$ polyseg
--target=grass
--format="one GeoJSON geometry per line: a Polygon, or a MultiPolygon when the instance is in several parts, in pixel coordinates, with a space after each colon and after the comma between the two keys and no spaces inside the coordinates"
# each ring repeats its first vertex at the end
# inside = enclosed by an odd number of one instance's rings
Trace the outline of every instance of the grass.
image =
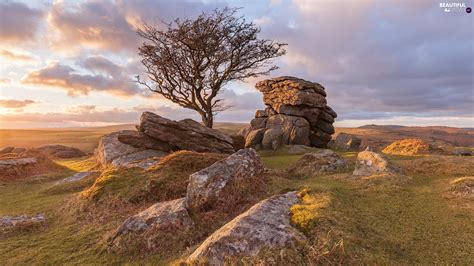
{"type": "Polygon", "coordinates": [[[185,196],[189,175],[202,169],[225,157],[223,154],[201,153],[186,151],[179,151],[168,155],[161,159],[159,163],[151,167],[147,171],[137,168],[115,170],[117,169],[109,169],[103,172],[101,176],[95,180],[94,184],[89,188],[80,194],[89,199],[105,201],[113,199],[129,202],[154,202],[175,199],[185,196]]]}
{"type": "MultiPolygon", "coordinates": [[[[282,170],[299,159],[302,155],[285,155],[282,151],[261,153],[264,163],[270,170],[266,175],[270,178],[266,193],[274,194],[296,189],[302,191],[303,201],[291,209],[293,223],[305,232],[312,246],[306,257],[321,264],[450,264],[473,265],[474,258],[474,208],[464,208],[473,204],[466,199],[446,196],[450,191],[451,182],[460,177],[473,175],[473,158],[450,156],[387,156],[404,170],[404,175],[387,178],[362,180],[350,176],[351,168],[346,172],[327,175],[310,175],[296,179],[290,178],[282,170]]],[[[109,251],[104,243],[107,233],[115,229],[125,218],[136,210],[117,205],[116,209],[106,209],[97,204],[78,201],[79,191],[65,190],[61,193],[43,193],[57,180],[77,171],[89,170],[95,167],[93,161],[83,158],[56,161],[70,171],[56,173],[39,181],[29,182],[22,180],[0,184],[0,215],[44,213],[48,222],[43,226],[31,231],[0,237],[0,264],[111,264],[120,263],[143,264],[166,264],[177,257],[162,257],[151,254],[144,256],[129,253],[119,254],[109,251]],[[97,213],[100,218],[90,218],[97,213]]],[[[174,168],[159,166],[147,173],[136,169],[121,171],[106,171],[89,192],[100,198],[107,195],[126,199],[149,184],[143,181],[151,177],[146,175],[151,173],[169,180],[189,164],[184,163],[174,168]]],[[[356,153],[338,153],[351,161],[352,168],[356,153]]]]}
{"type": "MultiPolygon", "coordinates": [[[[290,182],[278,182],[282,187],[307,189],[330,194],[308,194],[303,197],[303,203],[292,208],[293,222],[311,235],[321,237],[321,233],[333,232],[333,242],[344,240],[345,261],[360,264],[455,264],[467,265],[474,263],[474,211],[460,207],[469,202],[457,199],[448,199],[443,196],[449,188],[449,183],[457,176],[472,174],[473,159],[448,156],[431,156],[406,158],[398,156],[391,159],[405,168],[412,177],[402,176],[377,182],[350,178],[349,174],[313,176],[290,182]],[[330,197],[330,205],[321,209],[321,205],[325,205],[330,197]]],[[[267,167],[279,169],[288,165],[283,155],[264,158],[267,167]]]]}

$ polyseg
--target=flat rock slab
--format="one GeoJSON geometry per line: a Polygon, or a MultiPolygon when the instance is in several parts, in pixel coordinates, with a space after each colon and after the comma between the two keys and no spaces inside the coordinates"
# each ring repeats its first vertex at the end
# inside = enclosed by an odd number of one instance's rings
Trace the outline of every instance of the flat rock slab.
{"type": "Polygon", "coordinates": [[[140,120],[140,124],[138,128],[140,133],[159,141],[163,143],[166,143],[175,150],[187,150],[201,152],[209,152],[230,153],[234,152],[234,150],[232,138],[214,129],[208,128],[193,120],[187,119],[176,121],[170,120],[150,112],[143,112],[140,120]]]}
{"type": "Polygon", "coordinates": [[[347,169],[348,165],[346,160],[342,158],[333,151],[326,149],[325,150],[315,151],[308,153],[304,154],[295,164],[290,167],[288,171],[293,174],[307,176],[313,174],[318,174],[329,173],[343,170],[347,169]]]}
{"type": "Polygon", "coordinates": [[[100,138],[98,147],[97,152],[97,157],[98,161],[103,165],[101,166],[106,166],[110,164],[114,160],[120,157],[130,154],[139,152],[144,150],[144,148],[137,148],[123,143],[118,140],[118,136],[122,134],[133,134],[134,130],[123,130],[121,131],[114,132],[105,135],[100,138]]]}
{"type": "Polygon", "coordinates": [[[221,192],[231,181],[236,180],[250,178],[255,176],[263,172],[264,167],[257,152],[253,149],[241,149],[224,159],[215,163],[208,167],[190,175],[186,198],[186,205],[191,208],[200,208],[209,206],[218,200],[221,192]]]}
{"type": "Polygon", "coordinates": [[[111,162],[111,165],[117,168],[123,167],[126,168],[137,167],[145,169],[150,166],[159,161],[161,157],[162,157],[168,154],[162,151],[148,149],[145,150],[129,154],[119,157],[115,159],[111,162]]]}
{"type": "Polygon", "coordinates": [[[157,203],[145,210],[125,220],[123,224],[118,228],[112,240],[124,234],[131,232],[142,232],[152,227],[156,230],[173,228],[178,229],[184,229],[193,226],[194,222],[190,217],[184,204],[185,198],[181,198],[175,200],[157,203]]]}
{"type": "Polygon", "coordinates": [[[88,177],[91,175],[99,173],[99,171],[87,171],[83,172],[80,172],[68,177],[63,179],[56,182],[55,185],[59,184],[75,182],[75,181],[79,181],[88,177]]]}
{"type": "Polygon", "coordinates": [[[386,157],[381,154],[366,150],[362,152],[358,153],[355,168],[352,175],[359,176],[368,176],[378,174],[395,174],[401,172],[399,168],[392,165],[392,164],[386,157]]]}
{"type": "Polygon", "coordinates": [[[291,248],[297,245],[297,243],[306,240],[305,236],[290,224],[290,219],[289,210],[291,206],[299,202],[299,200],[296,192],[288,192],[288,193],[271,197],[258,203],[245,212],[241,214],[209,236],[186,260],[190,263],[201,261],[205,261],[211,265],[223,265],[226,257],[249,256],[255,256],[264,248],[291,248]]]}
{"type": "Polygon", "coordinates": [[[21,215],[13,216],[0,216],[0,229],[4,229],[7,228],[7,229],[25,225],[30,224],[42,223],[46,220],[44,216],[45,215],[39,214],[33,216],[29,216],[25,214],[21,215]]]}

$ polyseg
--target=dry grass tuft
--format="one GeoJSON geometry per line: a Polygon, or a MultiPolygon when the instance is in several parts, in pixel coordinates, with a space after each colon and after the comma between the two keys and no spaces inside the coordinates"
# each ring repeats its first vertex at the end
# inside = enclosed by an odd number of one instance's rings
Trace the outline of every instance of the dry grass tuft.
{"type": "Polygon", "coordinates": [[[416,155],[425,154],[440,153],[440,151],[434,148],[426,142],[420,139],[405,139],[399,140],[394,142],[382,150],[383,153],[395,155],[416,155]]]}
{"type": "Polygon", "coordinates": [[[80,194],[85,198],[105,202],[114,198],[120,200],[132,203],[149,202],[155,202],[175,199],[185,196],[189,175],[206,167],[221,159],[226,155],[210,153],[200,153],[188,151],[177,151],[163,158],[156,165],[145,171],[139,168],[123,169],[106,169],[90,188],[85,190],[80,194]]]}

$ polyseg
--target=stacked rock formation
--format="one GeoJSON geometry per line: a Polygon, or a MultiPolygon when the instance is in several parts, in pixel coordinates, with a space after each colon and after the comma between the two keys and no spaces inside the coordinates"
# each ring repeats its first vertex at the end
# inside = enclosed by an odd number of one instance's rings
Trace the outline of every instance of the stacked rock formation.
{"type": "Polygon", "coordinates": [[[320,147],[326,147],[334,131],[333,123],[337,115],[332,108],[327,105],[325,88],[320,84],[293,77],[284,76],[280,77],[261,81],[256,84],[256,88],[263,93],[263,99],[266,106],[266,110],[257,110],[254,118],[251,122],[249,126],[241,131],[241,135],[246,138],[246,147],[250,147],[268,149],[275,149],[282,145],[302,145],[320,147]]]}

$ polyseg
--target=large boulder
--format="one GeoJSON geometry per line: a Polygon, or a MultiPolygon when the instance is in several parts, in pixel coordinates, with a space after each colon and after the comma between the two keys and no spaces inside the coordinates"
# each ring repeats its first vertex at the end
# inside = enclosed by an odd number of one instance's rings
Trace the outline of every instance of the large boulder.
{"type": "Polygon", "coordinates": [[[342,132],[336,136],[336,137],[334,141],[334,148],[341,150],[350,151],[355,151],[359,149],[361,143],[361,139],[354,135],[342,132]]]}
{"type": "Polygon", "coordinates": [[[284,132],[282,128],[271,128],[267,130],[266,129],[261,142],[263,148],[266,149],[271,149],[275,150],[279,148],[283,143],[282,139],[283,139],[284,132]]]}
{"type": "Polygon", "coordinates": [[[225,187],[235,181],[253,177],[263,172],[264,167],[256,151],[252,149],[242,149],[222,160],[215,163],[208,167],[190,175],[186,198],[186,204],[189,208],[198,209],[208,208],[219,199],[221,193],[225,187]]]}
{"type": "Polygon", "coordinates": [[[113,132],[105,135],[100,138],[99,143],[97,150],[97,158],[100,163],[104,166],[108,165],[114,160],[120,157],[130,154],[145,150],[142,148],[137,148],[123,143],[118,140],[118,136],[124,134],[133,134],[134,131],[130,130],[123,130],[121,131],[113,132]]]}
{"type": "MultiPolygon", "coordinates": [[[[281,130],[282,133],[281,138],[281,145],[290,145],[294,144],[305,145],[310,145],[309,139],[310,129],[309,122],[303,118],[294,116],[291,116],[280,114],[269,117],[266,124],[266,128],[270,130],[271,129],[281,130]]],[[[265,132],[264,138],[262,141],[263,148],[270,148],[267,144],[266,146],[263,142],[266,138],[267,132],[265,132]]],[[[272,148],[276,147],[271,147],[272,148]]]]}
{"type": "Polygon", "coordinates": [[[139,132],[161,142],[167,143],[175,149],[184,150],[188,150],[200,152],[211,152],[230,153],[234,152],[233,142],[230,136],[213,129],[206,127],[199,123],[191,119],[186,119],[179,121],[173,121],[150,112],[144,112],[141,117],[139,126],[138,127],[139,132]]]}
{"type": "Polygon", "coordinates": [[[87,154],[80,150],[76,148],[64,146],[65,145],[55,145],[51,144],[53,145],[44,145],[37,148],[35,149],[49,156],[56,158],[73,158],[80,157],[88,155],[87,154]]]}
{"type": "Polygon", "coordinates": [[[280,77],[261,81],[256,84],[256,88],[263,93],[263,98],[264,102],[267,106],[265,110],[257,110],[249,128],[242,132],[247,137],[250,131],[261,129],[265,129],[265,133],[260,143],[257,142],[258,138],[254,135],[247,142],[247,147],[270,149],[278,148],[281,145],[304,145],[324,148],[331,139],[331,136],[334,132],[333,124],[337,115],[326,103],[326,91],[320,84],[293,77],[284,76],[280,77]]]}
{"type": "Polygon", "coordinates": [[[156,230],[170,230],[168,229],[181,230],[192,227],[194,223],[189,215],[184,203],[186,202],[184,198],[179,199],[156,203],[145,210],[131,217],[127,218],[117,230],[111,239],[112,243],[117,237],[133,232],[138,233],[151,229],[156,230]]]}
{"type": "Polygon", "coordinates": [[[256,84],[256,88],[264,94],[263,102],[279,113],[280,105],[291,105],[296,106],[301,105],[310,107],[323,108],[326,106],[326,102],[325,95],[326,97],[325,89],[319,84],[292,77],[281,77],[262,81],[261,81],[256,84]]]}
{"type": "Polygon", "coordinates": [[[348,167],[347,161],[341,157],[331,150],[323,150],[319,151],[316,151],[304,154],[299,160],[288,169],[289,173],[294,174],[300,176],[305,176],[313,174],[321,174],[344,170],[348,167]]]}
{"type": "Polygon", "coordinates": [[[392,174],[399,173],[400,169],[392,164],[386,157],[381,154],[367,150],[362,152],[358,153],[355,168],[352,175],[361,176],[368,176],[378,174],[392,174]]]}
{"type": "Polygon", "coordinates": [[[261,128],[259,129],[253,130],[248,133],[246,137],[245,143],[245,147],[247,148],[252,147],[257,147],[262,141],[264,134],[266,130],[265,128],[261,128]]]}
{"type": "Polygon", "coordinates": [[[288,193],[271,197],[258,203],[245,212],[236,217],[231,221],[216,231],[203,242],[186,260],[190,263],[205,262],[211,265],[223,265],[226,258],[239,257],[249,257],[257,255],[259,252],[266,248],[274,249],[293,248],[306,241],[305,236],[290,224],[290,207],[299,202],[296,192],[288,192],[288,193]]]}
{"type": "Polygon", "coordinates": [[[122,168],[120,167],[126,168],[137,167],[146,169],[149,166],[153,165],[159,161],[163,157],[167,155],[167,153],[162,151],[148,149],[134,153],[125,155],[117,158],[112,161],[111,165],[117,168],[122,168]]]}
{"type": "Polygon", "coordinates": [[[237,134],[245,138],[246,138],[248,134],[249,134],[252,129],[250,125],[248,125],[244,127],[239,130],[237,134]]]}
{"type": "Polygon", "coordinates": [[[122,131],[117,137],[120,142],[126,144],[130,145],[137,148],[143,148],[156,150],[168,152],[169,151],[176,150],[177,148],[170,144],[150,137],[137,131],[122,131]]]}

